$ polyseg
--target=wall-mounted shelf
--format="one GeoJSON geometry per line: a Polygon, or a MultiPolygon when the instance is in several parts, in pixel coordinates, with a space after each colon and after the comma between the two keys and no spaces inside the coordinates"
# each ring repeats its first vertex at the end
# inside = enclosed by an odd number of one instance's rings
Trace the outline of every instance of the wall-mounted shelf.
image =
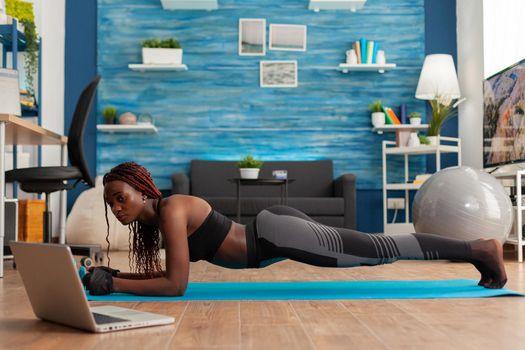
{"type": "Polygon", "coordinates": [[[187,71],[188,67],[184,64],[172,65],[148,64],[129,64],[128,67],[130,70],[143,72],[148,71],[187,71]]]}
{"type": "Polygon", "coordinates": [[[351,64],[341,63],[343,64],[339,64],[338,69],[344,73],[348,73],[350,71],[378,71],[379,73],[383,73],[386,71],[392,70],[396,68],[396,64],[351,64]]]}
{"type": "Polygon", "coordinates": [[[428,129],[429,125],[427,124],[411,125],[413,124],[387,124],[380,127],[373,127],[371,131],[376,132],[379,134],[383,134],[383,132],[394,132],[398,130],[424,130],[428,129]]]}
{"type": "Polygon", "coordinates": [[[114,133],[130,133],[134,132],[139,133],[157,133],[157,128],[152,124],[136,124],[132,125],[118,124],[97,124],[97,130],[101,132],[114,133]]]}
{"type": "Polygon", "coordinates": [[[308,9],[318,12],[321,10],[349,10],[353,12],[362,8],[366,2],[366,0],[310,0],[309,3],[308,9]]]}
{"type": "Polygon", "coordinates": [[[218,0],[161,0],[161,4],[163,9],[168,10],[207,10],[209,11],[218,9],[218,0]]]}

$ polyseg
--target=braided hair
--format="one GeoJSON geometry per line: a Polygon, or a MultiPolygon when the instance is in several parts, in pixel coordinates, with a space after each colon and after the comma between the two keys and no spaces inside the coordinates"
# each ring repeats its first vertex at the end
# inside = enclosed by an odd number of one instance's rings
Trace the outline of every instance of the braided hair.
{"type": "MultiPolygon", "coordinates": [[[[160,271],[161,269],[159,252],[160,248],[160,236],[158,227],[143,224],[136,220],[128,225],[130,234],[129,243],[129,258],[130,270],[150,276],[156,271],[160,271]],[[131,242],[131,233],[133,233],[133,239],[131,242]]],[[[146,168],[134,162],[126,162],[118,165],[113,168],[103,176],[103,185],[113,181],[121,181],[126,183],[141,193],[148,198],[161,200],[162,196],[160,192],[154,183],[150,173],[146,168]]],[[[110,246],[109,237],[109,225],[107,203],[105,203],[105,213],[107,228],[106,242],[108,243],[107,251],[108,257],[108,267],[109,265],[109,250],[110,246]]]]}

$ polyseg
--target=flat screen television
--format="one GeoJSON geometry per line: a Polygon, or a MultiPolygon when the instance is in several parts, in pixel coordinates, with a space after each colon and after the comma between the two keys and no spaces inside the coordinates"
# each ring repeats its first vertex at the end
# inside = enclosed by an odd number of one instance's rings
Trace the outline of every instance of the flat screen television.
{"type": "Polygon", "coordinates": [[[483,88],[484,96],[483,137],[483,161],[486,168],[512,163],[525,161],[525,59],[484,80],[483,88]]]}

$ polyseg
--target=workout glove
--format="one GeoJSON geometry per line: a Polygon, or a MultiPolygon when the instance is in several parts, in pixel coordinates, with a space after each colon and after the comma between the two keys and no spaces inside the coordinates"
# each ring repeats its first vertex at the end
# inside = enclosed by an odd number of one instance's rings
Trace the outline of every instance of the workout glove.
{"type": "Polygon", "coordinates": [[[91,295],[102,295],[109,294],[113,292],[113,280],[112,273],[100,267],[97,267],[92,270],[92,272],[85,275],[82,279],[83,284],[89,291],[91,295]]]}
{"type": "Polygon", "coordinates": [[[99,266],[97,267],[92,267],[88,268],[88,270],[91,274],[95,269],[101,269],[111,274],[113,278],[114,277],[117,277],[117,275],[120,271],[120,270],[109,268],[111,267],[103,266],[99,266]]]}

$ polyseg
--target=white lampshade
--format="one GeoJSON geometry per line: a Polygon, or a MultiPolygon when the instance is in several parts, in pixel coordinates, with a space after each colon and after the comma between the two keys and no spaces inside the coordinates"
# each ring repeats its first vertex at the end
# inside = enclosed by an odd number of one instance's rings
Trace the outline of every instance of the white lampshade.
{"type": "Polygon", "coordinates": [[[0,114],[10,114],[20,116],[21,114],[20,96],[19,87],[18,70],[0,68],[0,114]]]}
{"type": "Polygon", "coordinates": [[[453,59],[451,55],[445,54],[433,54],[425,57],[423,67],[419,79],[415,95],[416,98],[424,100],[430,100],[434,99],[438,96],[444,96],[456,99],[461,97],[459,85],[453,59]]]}

